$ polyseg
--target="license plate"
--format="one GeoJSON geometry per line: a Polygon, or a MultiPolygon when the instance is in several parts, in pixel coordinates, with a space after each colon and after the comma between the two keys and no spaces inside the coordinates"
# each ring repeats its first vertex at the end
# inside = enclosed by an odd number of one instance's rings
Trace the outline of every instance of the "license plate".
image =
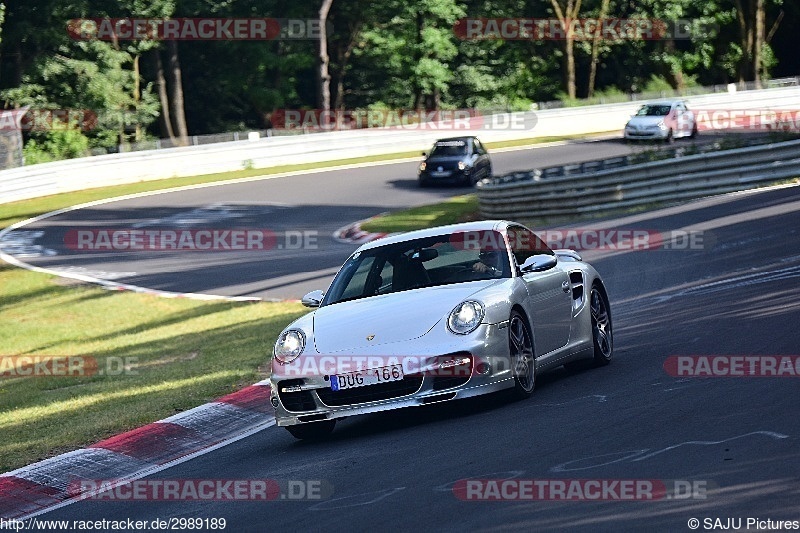
{"type": "Polygon", "coordinates": [[[404,376],[402,366],[400,365],[393,365],[384,367],[353,372],[336,375],[331,375],[331,390],[337,391],[372,385],[389,382],[402,380],[404,376]]]}
{"type": "Polygon", "coordinates": [[[450,171],[431,171],[430,174],[433,177],[448,177],[452,174],[451,173],[450,171]]]}

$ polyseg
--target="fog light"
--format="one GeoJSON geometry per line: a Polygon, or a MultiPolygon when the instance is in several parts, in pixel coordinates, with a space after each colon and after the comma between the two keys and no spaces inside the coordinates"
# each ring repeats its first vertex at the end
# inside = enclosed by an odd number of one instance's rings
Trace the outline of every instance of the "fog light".
{"type": "Polygon", "coordinates": [[[476,373],[483,375],[489,374],[491,370],[491,366],[488,363],[484,362],[480,362],[476,367],[475,369],[476,373]]]}
{"type": "Polygon", "coordinates": [[[457,366],[466,365],[470,363],[470,358],[466,357],[459,358],[450,360],[442,362],[439,366],[440,369],[452,368],[457,366]]]}
{"type": "Polygon", "coordinates": [[[279,401],[277,397],[272,397],[271,399],[271,403],[274,408],[277,408],[279,405],[279,401]]]}

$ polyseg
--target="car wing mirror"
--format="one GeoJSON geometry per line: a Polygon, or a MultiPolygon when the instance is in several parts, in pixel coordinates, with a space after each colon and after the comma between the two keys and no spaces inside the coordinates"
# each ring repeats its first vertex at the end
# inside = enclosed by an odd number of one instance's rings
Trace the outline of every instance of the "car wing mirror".
{"type": "Polygon", "coordinates": [[[523,273],[538,272],[548,270],[556,266],[558,261],[557,256],[546,254],[537,254],[527,258],[521,266],[520,269],[523,273]]]}
{"type": "Polygon", "coordinates": [[[308,293],[302,297],[301,302],[304,306],[311,308],[315,308],[319,307],[324,297],[325,293],[321,290],[316,290],[308,293]]]}

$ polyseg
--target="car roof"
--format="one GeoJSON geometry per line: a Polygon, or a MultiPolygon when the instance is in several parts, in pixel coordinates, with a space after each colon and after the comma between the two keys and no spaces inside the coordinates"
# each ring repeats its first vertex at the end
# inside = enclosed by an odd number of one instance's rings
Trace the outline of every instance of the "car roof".
{"type": "Polygon", "coordinates": [[[686,101],[682,99],[665,99],[667,100],[662,100],[647,102],[642,103],[643,107],[645,105],[674,105],[680,103],[686,104],[686,101]]]}
{"type": "Polygon", "coordinates": [[[434,144],[441,142],[456,141],[464,141],[476,139],[476,137],[474,136],[461,136],[459,137],[451,137],[439,139],[436,140],[434,144]]]}
{"type": "Polygon", "coordinates": [[[357,251],[365,250],[380,247],[385,245],[408,241],[416,239],[467,231],[503,231],[510,225],[523,225],[514,222],[503,220],[486,220],[482,221],[469,222],[435,227],[407,232],[389,236],[373,241],[366,243],[359,247],[357,251]]]}

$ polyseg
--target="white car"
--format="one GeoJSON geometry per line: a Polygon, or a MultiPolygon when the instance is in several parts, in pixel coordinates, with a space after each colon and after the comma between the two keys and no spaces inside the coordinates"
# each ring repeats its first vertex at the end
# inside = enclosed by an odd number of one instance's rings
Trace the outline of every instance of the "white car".
{"type": "Polygon", "coordinates": [[[694,113],[687,108],[686,103],[682,100],[674,100],[643,104],[627,123],[624,130],[624,140],[661,140],[670,142],[674,139],[683,137],[694,138],[697,134],[697,125],[694,113]]]}

